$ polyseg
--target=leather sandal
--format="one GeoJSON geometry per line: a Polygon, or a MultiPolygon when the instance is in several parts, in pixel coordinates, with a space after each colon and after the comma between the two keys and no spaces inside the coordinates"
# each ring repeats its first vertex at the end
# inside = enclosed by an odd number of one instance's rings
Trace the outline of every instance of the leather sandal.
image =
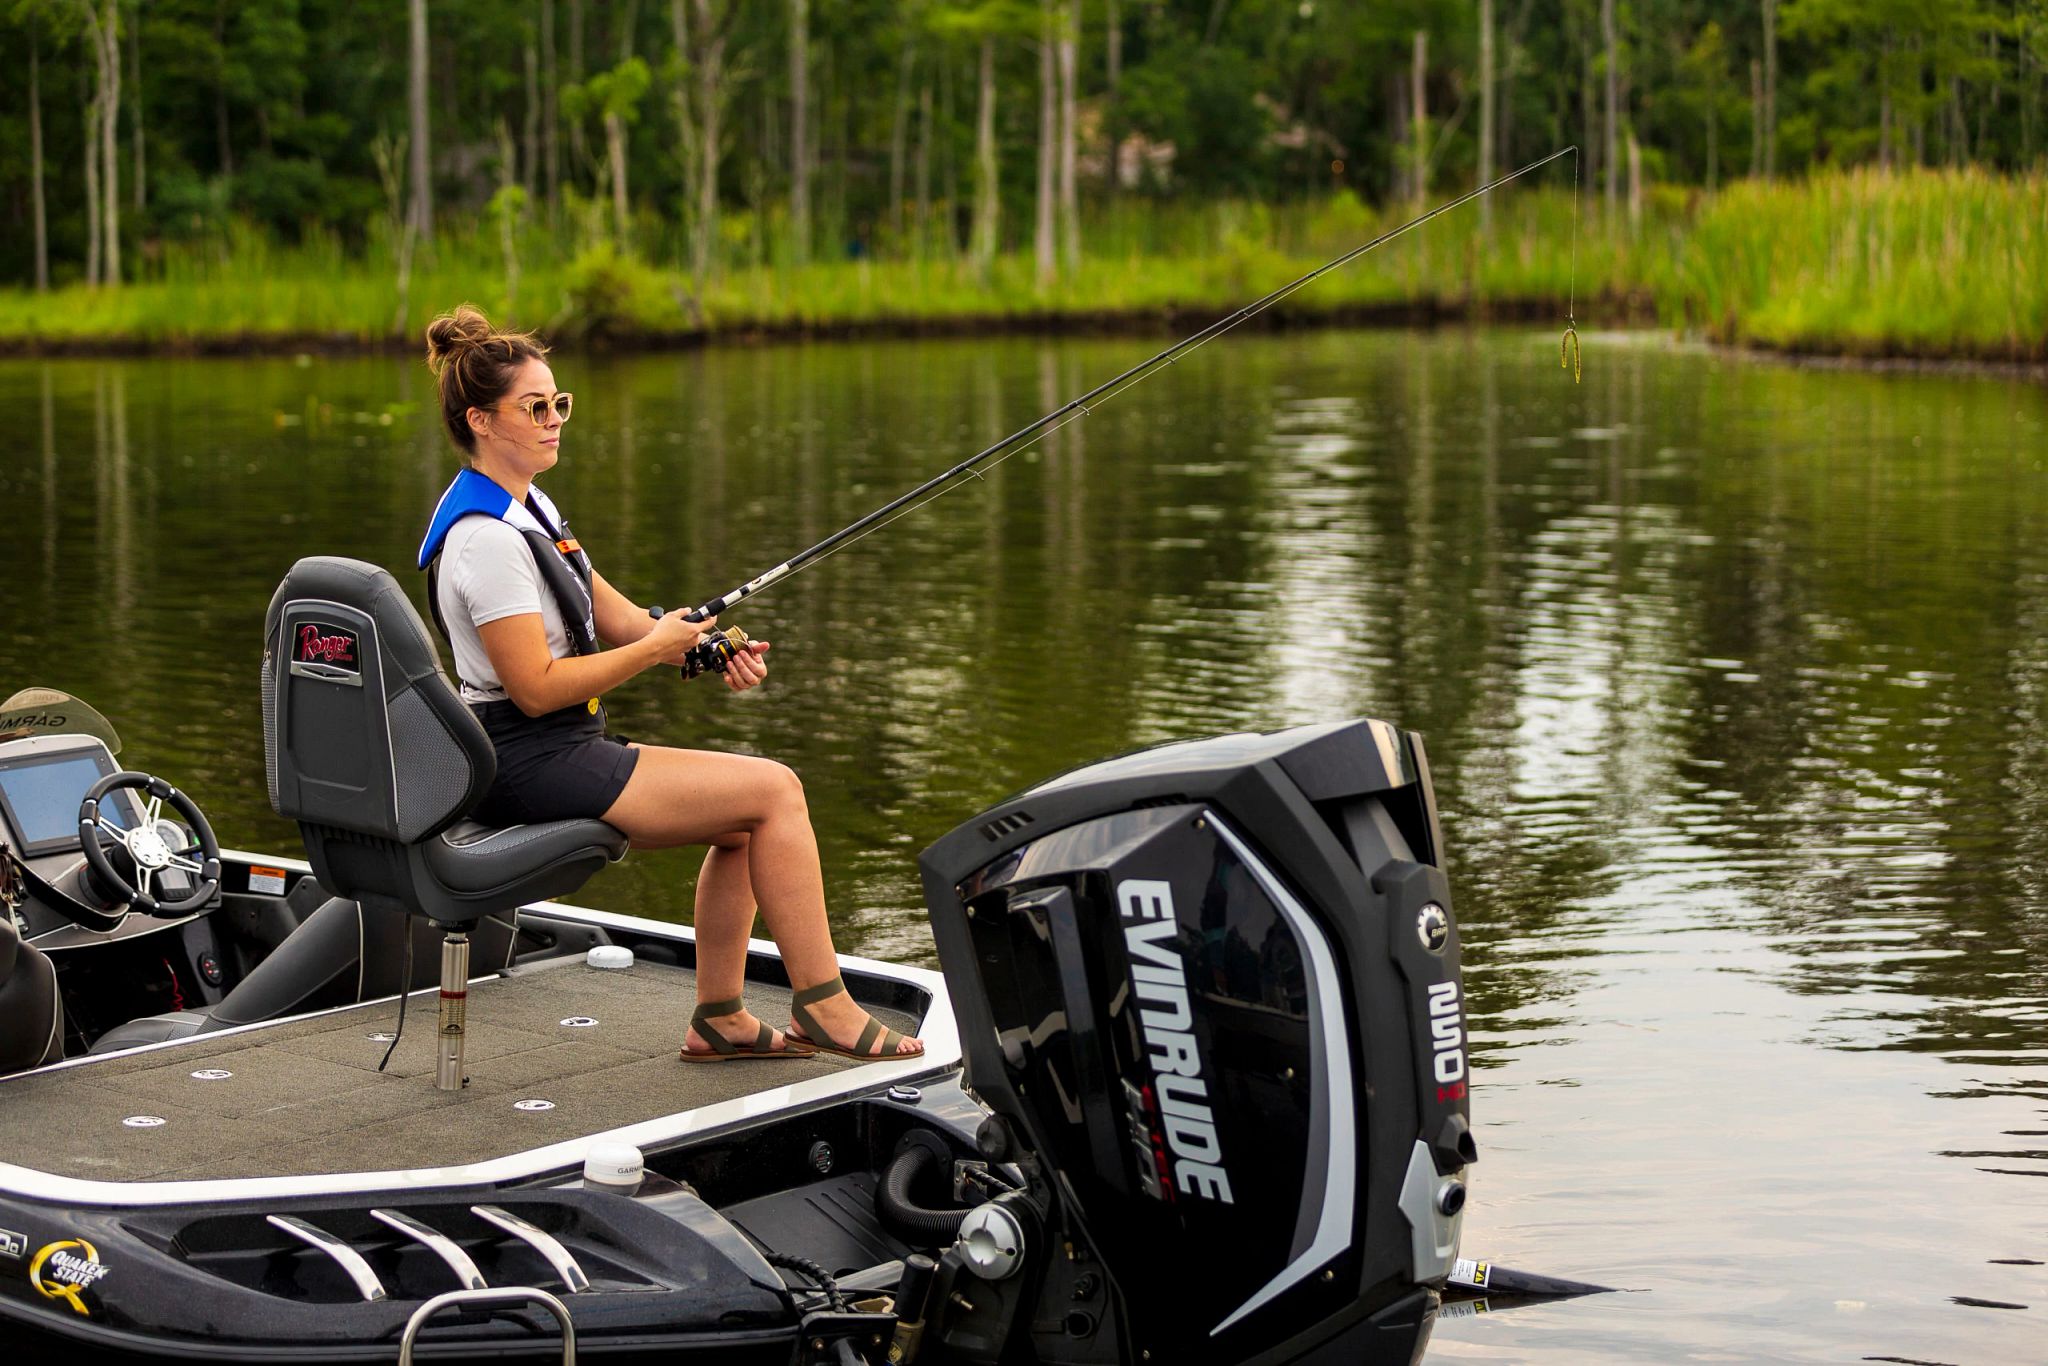
{"type": "Polygon", "coordinates": [[[811,1057],[817,1050],[812,1046],[785,1035],[784,1048],[773,1048],[775,1031],[763,1020],[755,1039],[749,1044],[735,1043],[725,1037],[710,1020],[714,1017],[735,1014],[745,1009],[744,997],[735,997],[728,1000],[708,1003],[700,1002],[692,1016],[691,1026],[710,1046],[709,1050],[692,1050],[685,1045],[678,1052],[682,1061],[696,1063],[714,1063],[745,1059],[777,1059],[811,1057]]]}
{"type": "Polygon", "coordinates": [[[836,975],[825,981],[792,993],[791,1010],[795,1027],[803,1030],[803,1037],[788,1036],[792,1045],[807,1045],[819,1052],[826,1052],[860,1061],[875,1061],[922,1056],[918,1053],[905,1053],[897,1051],[906,1036],[881,1024],[870,1015],[856,1043],[850,1048],[838,1044],[831,1039],[829,1032],[806,1007],[848,991],[841,977],[836,975]],[[881,1039],[881,1051],[869,1051],[879,1035],[881,1039]]]}

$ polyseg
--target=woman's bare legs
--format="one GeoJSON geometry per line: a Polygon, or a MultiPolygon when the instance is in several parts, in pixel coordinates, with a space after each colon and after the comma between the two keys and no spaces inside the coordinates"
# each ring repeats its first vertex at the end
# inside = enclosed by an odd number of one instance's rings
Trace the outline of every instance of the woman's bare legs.
{"type": "MultiPolygon", "coordinates": [[[[839,971],[827,920],[818,852],[800,780],[787,766],[762,758],[638,745],[639,757],[630,781],[604,818],[642,848],[710,844],[697,893],[698,998],[718,1001],[742,994],[746,943],[758,906],[796,990],[829,980],[839,971]]],[[[850,995],[840,994],[810,1007],[836,1043],[851,1047],[868,1019],[850,995]]],[[[715,1019],[730,1040],[750,1043],[758,1029],[749,1011],[715,1019]]],[[[912,1056],[922,1051],[922,1043],[906,1038],[893,1056],[912,1056]]]]}

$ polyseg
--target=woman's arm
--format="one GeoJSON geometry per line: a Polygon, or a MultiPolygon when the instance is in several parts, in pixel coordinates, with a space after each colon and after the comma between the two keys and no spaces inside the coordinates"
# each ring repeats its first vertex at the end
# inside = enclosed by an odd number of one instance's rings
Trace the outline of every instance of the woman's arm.
{"type": "Polygon", "coordinates": [[[657,663],[678,664],[703,633],[714,626],[716,618],[696,623],[687,622],[681,612],[648,621],[648,629],[632,643],[592,655],[555,658],[550,654],[540,613],[525,613],[496,619],[478,627],[479,637],[508,698],[528,716],[538,716],[595,698],[657,663]]]}
{"type": "Polygon", "coordinates": [[[623,646],[639,641],[653,628],[654,620],[644,608],[633,602],[607,582],[601,574],[593,571],[592,592],[594,625],[599,639],[609,646],[623,646]]]}

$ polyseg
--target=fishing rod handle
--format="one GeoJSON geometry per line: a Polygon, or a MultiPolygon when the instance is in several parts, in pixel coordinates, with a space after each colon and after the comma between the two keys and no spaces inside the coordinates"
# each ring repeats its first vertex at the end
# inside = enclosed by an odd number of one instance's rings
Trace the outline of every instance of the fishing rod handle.
{"type": "MultiPolygon", "coordinates": [[[[688,652],[679,668],[684,680],[696,678],[706,672],[725,673],[730,660],[749,645],[750,639],[741,628],[731,627],[706,632],[688,652]]],[[[685,620],[704,621],[708,615],[699,609],[685,614],[685,620]]],[[[648,608],[649,616],[659,621],[666,613],[659,605],[648,608]]]]}

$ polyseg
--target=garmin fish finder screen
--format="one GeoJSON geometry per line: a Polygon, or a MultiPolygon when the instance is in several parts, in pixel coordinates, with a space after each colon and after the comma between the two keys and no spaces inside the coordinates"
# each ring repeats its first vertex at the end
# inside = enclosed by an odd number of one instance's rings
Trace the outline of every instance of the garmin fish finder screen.
{"type": "MultiPolygon", "coordinates": [[[[105,774],[90,753],[75,757],[0,770],[0,796],[23,844],[31,849],[54,840],[77,840],[80,805],[87,790],[105,774]]],[[[129,811],[125,801],[107,801],[102,807],[102,816],[109,824],[125,827],[129,811]]]]}

